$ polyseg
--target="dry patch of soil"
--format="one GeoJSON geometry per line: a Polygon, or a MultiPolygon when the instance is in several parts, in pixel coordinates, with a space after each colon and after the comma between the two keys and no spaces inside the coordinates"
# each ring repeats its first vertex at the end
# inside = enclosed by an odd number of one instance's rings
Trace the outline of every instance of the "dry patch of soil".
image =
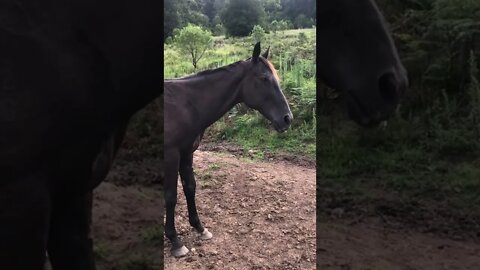
{"type": "Polygon", "coordinates": [[[195,168],[198,182],[197,203],[203,224],[213,233],[213,239],[205,241],[199,240],[189,227],[184,196],[179,186],[177,212],[177,228],[190,252],[186,257],[178,259],[171,257],[169,241],[163,247],[163,191],[155,179],[162,177],[162,162],[155,159],[122,158],[115,165],[107,180],[95,192],[93,232],[95,238],[98,270],[162,270],[165,255],[165,270],[200,269],[293,269],[362,270],[480,270],[480,244],[478,239],[456,240],[430,233],[422,233],[405,226],[401,228],[370,219],[337,218],[333,212],[331,216],[319,216],[319,222],[315,222],[315,168],[308,163],[274,158],[269,161],[251,160],[245,152],[232,154],[203,151],[197,151],[195,157],[195,168]]]}
{"type": "MultiPolygon", "coordinates": [[[[213,239],[204,241],[197,238],[189,225],[184,196],[179,196],[176,212],[177,229],[185,244],[191,251],[186,257],[178,259],[170,255],[170,243],[165,241],[165,270],[198,269],[315,269],[315,246],[316,242],[315,227],[315,169],[284,162],[268,162],[238,158],[231,154],[197,151],[194,158],[195,168],[199,185],[197,193],[197,204],[200,217],[204,224],[213,234],[213,239]]],[[[178,195],[183,195],[180,184],[178,195]]]]}

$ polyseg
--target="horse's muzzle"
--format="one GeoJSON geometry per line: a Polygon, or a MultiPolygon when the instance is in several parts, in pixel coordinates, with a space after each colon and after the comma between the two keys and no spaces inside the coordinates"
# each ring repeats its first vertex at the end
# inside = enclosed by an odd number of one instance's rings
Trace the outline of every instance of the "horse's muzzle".
{"type": "Polygon", "coordinates": [[[290,113],[289,113],[285,115],[281,121],[274,121],[273,124],[277,132],[283,133],[284,132],[290,127],[293,121],[293,115],[290,113]]]}

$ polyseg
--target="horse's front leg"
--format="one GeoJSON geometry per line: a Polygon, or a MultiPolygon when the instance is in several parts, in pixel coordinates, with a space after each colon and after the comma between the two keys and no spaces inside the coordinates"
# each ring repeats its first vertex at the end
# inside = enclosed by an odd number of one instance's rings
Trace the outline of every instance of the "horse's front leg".
{"type": "Polygon", "coordinates": [[[90,236],[91,217],[92,209],[92,191],[87,194],[69,195],[63,194],[54,198],[53,212],[52,212],[50,232],[48,243],[48,253],[53,270],[61,269],[76,270],[95,270],[92,240],[90,236]]]}
{"type": "Polygon", "coordinates": [[[175,227],[175,208],[177,201],[177,190],[178,174],[180,158],[180,154],[175,151],[171,151],[165,150],[165,174],[164,185],[165,199],[166,215],[165,232],[166,236],[170,241],[172,245],[171,252],[172,256],[178,257],[185,256],[189,251],[178,236],[175,227]]]}
{"type": "Polygon", "coordinates": [[[47,181],[43,176],[33,175],[32,176],[13,179],[4,178],[0,177],[0,268],[8,270],[20,269],[31,270],[43,270],[45,262],[45,252],[47,241],[49,218],[51,207],[50,193],[47,181]]]}
{"type": "Polygon", "coordinates": [[[199,218],[197,211],[195,199],[196,187],[196,181],[194,176],[193,167],[193,152],[188,152],[181,157],[179,170],[182,182],[184,193],[186,198],[189,217],[189,222],[192,227],[200,234],[200,239],[212,239],[212,234],[208,230],[203,227],[199,218]]]}

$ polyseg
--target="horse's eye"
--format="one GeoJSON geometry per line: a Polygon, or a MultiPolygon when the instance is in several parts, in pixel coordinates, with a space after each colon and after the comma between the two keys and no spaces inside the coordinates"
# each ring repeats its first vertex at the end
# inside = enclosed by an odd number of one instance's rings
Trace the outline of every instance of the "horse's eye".
{"type": "Polygon", "coordinates": [[[267,81],[268,79],[268,77],[266,76],[261,76],[260,79],[264,81],[267,81]]]}

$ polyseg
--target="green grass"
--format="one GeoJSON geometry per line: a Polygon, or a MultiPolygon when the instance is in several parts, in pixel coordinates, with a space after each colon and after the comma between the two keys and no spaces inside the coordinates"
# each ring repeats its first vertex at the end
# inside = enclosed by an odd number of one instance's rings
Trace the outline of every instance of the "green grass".
{"type": "Polygon", "coordinates": [[[202,187],[203,188],[213,188],[218,184],[217,180],[213,177],[212,172],[215,170],[208,169],[208,170],[200,172],[195,172],[195,176],[198,181],[198,182],[202,187]]]}
{"type": "Polygon", "coordinates": [[[316,150],[315,139],[315,126],[311,125],[302,125],[291,129],[284,133],[278,133],[271,128],[265,128],[268,124],[265,120],[255,115],[248,114],[237,117],[235,122],[228,125],[221,121],[217,122],[209,131],[211,136],[215,139],[220,140],[228,140],[240,145],[247,151],[252,150],[261,150],[256,152],[259,156],[264,151],[272,152],[281,151],[294,154],[301,154],[315,159],[316,150]]]}
{"type": "MultiPolygon", "coordinates": [[[[228,124],[221,120],[214,124],[207,134],[219,140],[227,140],[241,145],[247,150],[253,149],[259,150],[260,156],[263,151],[276,152],[285,152],[315,158],[316,102],[316,82],[315,29],[311,29],[302,29],[288,30],[267,34],[266,40],[262,41],[262,48],[271,47],[272,62],[278,71],[281,81],[282,88],[289,101],[295,119],[291,129],[286,134],[279,134],[272,130],[259,114],[252,111],[240,112],[235,107],[230,113],[230,120],[228,124]],[[299,38],[299,33],[304,33],[307,38],[303,39],[299,38]]],[[[240,38],[227,38],[220,36],[214,38],[214,47],[206,52],[204,57],[199,63],[198,71],[216,68],[250,57],[254,43],[250,37],[240,38]]],[[[177,78],[196,73],[187,54],[183,55],[176,49],[175,44],[166,44],[164,49],[165,63],[164,74],[165,78],[177,78]]]]}
{"type": "MultiPolygon", "coordinates": [[[[475,154],[465,151],[463,141],[472,141],[468,129],[449,129],[429,130],[419,118],[407,120],[398,117],[391,120],[386,129],[363,129],[344,119],[336,122],[333,127],[321,129],[318,138],[319,151],[317,177],[318,202],[333,199],[330,203],[331,208],[341,207],[360,212],[364,211],[376,213],[388,210],[388,214],[403,221],[411,222],[434,229],[443,230],[454,226],[457,231],[476,232],[480,219],[480,158],[479,151],[475,154]]],[[[326,127],[329,116],[320,116],[321,127],[326,127]]],[[[473,143],[470,152],[478,151],[473,143]]]]}
{"type": "Polygon", "coordinates": [[[161,268],[157,266],[156,267],[152,259],[144,255],[132,255],[128,257],[121,261],[115,269],[122,270],[158,270],[161,268]]]}
{"type": "Polygon", "coordinates": [[[93,250],[96,262],[97,261],[102,261],[107,259],[109,252],[109,251],[106,245],[102,243],[98,243],[98,241],[94,244],[93,249],[93,250]]]}
{"type": "Polygon", "coordinates": [[[162,226],[151,226],[153,227],[146,228],[146,229],[142,231],[142,238],[145,242],[154,244],[163,243],[164,235],[164,227],[162,226]]]}
{"type": "Polygon", "coordinates": [[[218,164],[216,163],[212,163],[208,165],[208,170],[211,171],[216,171],[220,169],[222,167],[218,164]]]}

